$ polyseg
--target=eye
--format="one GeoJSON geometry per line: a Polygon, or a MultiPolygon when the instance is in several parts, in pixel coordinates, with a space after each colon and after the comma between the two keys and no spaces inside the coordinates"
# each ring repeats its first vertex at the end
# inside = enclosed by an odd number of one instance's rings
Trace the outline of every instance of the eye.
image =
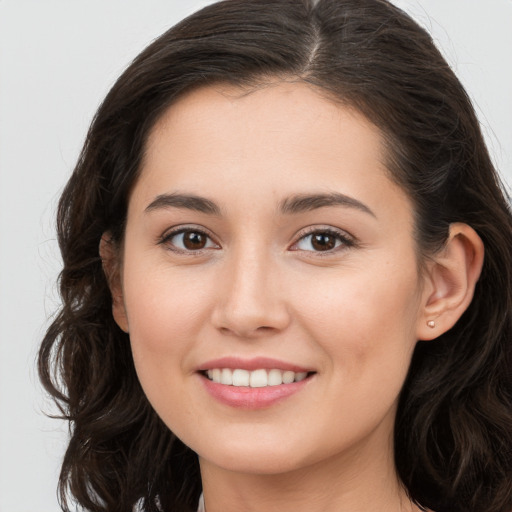
{"type": "Polygon", "coordinates": [[[345,234],[332,229],[317,229],[303,236],[290,249],[295,250],[315,252],[325,252],[334,251],[341,247],[351,247],[355,245],[354,241],[345,234]]]}
{"type": "Polygon", "coordinates": [[[181,228],[181,229],[167,233],[160,243],[168,245],[173,250],[180,252],[189,252],[200,251],[206,249],[218,249],[219,247],[211,238],[208,234],[200,230],[191,228],[181,228]]]}

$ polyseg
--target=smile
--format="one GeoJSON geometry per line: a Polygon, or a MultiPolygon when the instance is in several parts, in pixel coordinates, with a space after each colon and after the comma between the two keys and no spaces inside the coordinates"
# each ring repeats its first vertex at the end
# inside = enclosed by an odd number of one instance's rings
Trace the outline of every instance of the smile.
{"type": "Polygon", "coordinates": [[[299,382],[307,378],[309,372],[296,372],[288,370],[272,369],[258,369],[251,371],[244,369],[218,368],[206,370],[205,373],[208,379],[215,383],[231,386],[257,388],[261,388],[271,386],[278,386],[284,384],[290,384],[294,382],[299,382]]]}
{"type": "Polygon", "coordinates": [[[205,390],[217,401],[232,408],[249,410],[266,409],[284,401],[299,393],[315,380],[317,373],[314,369],[266,357],[258,357],[248,360],[235,357],[225,357],[204,363],[197,371],[205,390]]]}

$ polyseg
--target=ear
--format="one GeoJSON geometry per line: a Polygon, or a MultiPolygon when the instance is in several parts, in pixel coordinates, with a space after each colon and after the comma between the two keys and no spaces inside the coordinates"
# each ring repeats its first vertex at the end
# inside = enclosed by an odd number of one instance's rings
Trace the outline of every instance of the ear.
{"type": "Polygon", "coordinates": [[[470,304],[474,294],[475,287],[480,275],[484,258],[484,244],[474,229],[464,223],[453,223],[450,227],[448,240],[442,250],[434,256],[428,266],[428,271],[423,296],[422,309],[417,330],[417,338],[421,340],[428,340],[436,338],[452,328],[470,304]]]}
{"type": "Polygon", "coordinates": [[[129,332],[127,315],[124,303],[122,284],[122,274],[120,250],[117,244],[112,240],[112,236],[110,232],[106,232],[102,235],[99,247],[99,251],[102,262],[103,268],[112,296],[112,310],[114,319],[120,328],[127,333],[129,332]]]}

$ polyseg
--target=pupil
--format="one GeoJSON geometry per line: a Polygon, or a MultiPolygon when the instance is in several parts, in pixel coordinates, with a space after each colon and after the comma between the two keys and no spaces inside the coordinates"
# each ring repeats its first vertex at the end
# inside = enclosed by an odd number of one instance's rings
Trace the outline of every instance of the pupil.
{"type": "Polygon", "coordinates": [[[315,249],[320,251],[324,251],[332,249],[335,247],[335,241],[334,237],[330,235],[325,233],[320,233],[322,234],[317,234],[313,235],[312,240],[312,244],[315,249]]]}
{"type": "Polygon", "coordinates": [[[186,232],[184,235],[184,244],[187,249],[195,250],[204,248],[206,242],[206,238],[203,234],[196,232],[186,232]]]}

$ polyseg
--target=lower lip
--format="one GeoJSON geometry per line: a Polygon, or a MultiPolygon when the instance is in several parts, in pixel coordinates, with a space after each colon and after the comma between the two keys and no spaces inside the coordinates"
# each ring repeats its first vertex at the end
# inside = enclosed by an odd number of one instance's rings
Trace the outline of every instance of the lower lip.
{"type": "Polygon", "coordinates": [[[308,377],[302,381],[279,385],[256,388],[225,385],[214,382],[201,374],[201,379],[206,389],[215,399],[224,404],[235,408],[255,410],[267,408],[290,397],[299,392],[309,383],[312,377],[308,377]]]}

